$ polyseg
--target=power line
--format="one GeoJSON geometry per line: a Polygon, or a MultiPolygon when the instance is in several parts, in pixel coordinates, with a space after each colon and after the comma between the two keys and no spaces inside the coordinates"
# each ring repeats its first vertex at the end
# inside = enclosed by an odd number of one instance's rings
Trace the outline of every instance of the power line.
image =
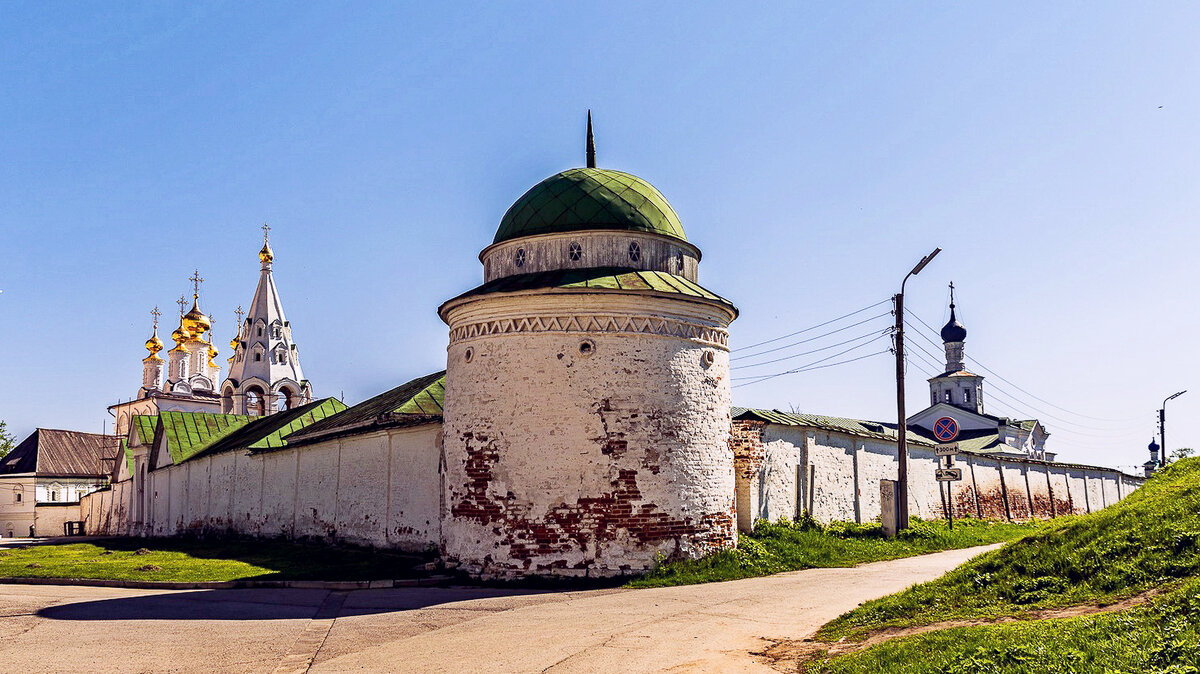
{"type": "Polygon", "coordinates": [[[752,354],[743,354],[731,357],[731,361],[743,358],[751,358],[782,350],[817,340],[864,324],[882,317],[888,316],[892,312],[885,312],[857,322],[810,338],[809,338],[781,346],[776,347],[752,354]]]}
{"type": "Polygon", "coordinates": [[[870,354],[823,365],[812,367],[801,368],[758,378],[754,381],[745,382],[740,384],[734,384],[732,388],[746,386],[758,383],[762,381],[789,374],[801,373],[841,365],[858,361],[875,356],[891,352],[891,349],[885,349],[870,354]]]}
{"type": "MultiPolygon", "coordinates": [[[[786,371],[765,375],[757,375],[742,377],[735,377],[730,380],[737,381],[754,380],[748,383],[756,383],[784,375],[797,373],[814,369],[822,369],[816,366],[837,357],[856,350],[875,342],[884,335],[881,335],[873,340],[867,341],[826,357],[786,371]]],[[[821,367],[829,367],[859,360],[868,356],[862,357],[841,362],[828,364],[821,367]]],[[[886,349],[877,353],[885,353],[890,350],[886,349]]]]}
{"type": "MultiPolygon", "coordinates": [[[[1009,384],[1018,390],[1033,398],[1054,408],[1074,415],[1083,418],[1098,421],[1122,423],[1121,421],[1112,419],[1096,417],[1079,413],[1055,404],[1036,395],[1028,391],[989,368],[975,358],[970,356],[965,356],[982,369],[999,379],[1009,384]]],[[[908,313],[933,333],[940,334],[940,333],[914,313],[910,312],[908,313]]],[[[1132,421],[1131,418],[1125,421],[1132,421]]]]}
{"type": "Polygon", "coordinates": [[[733,370],[760,366],[774,363],[816,353],[861,340],[868,337],[877,337],[882,336],[889,328],[882,331],[876,330],[841,342],[811,350],[777,358],[767,361],[756,363],[731,366],[733,370]]]}
{"type": "MultiPolygon", "coordinates": [[[[1031,419],[1038,415],[1028,413],[1025,409],[1026,405],[1044,416],[1069,425],[1091,430],[1111,431],[1110,435],[1100,435],[1078,431],[1071,428],[1061,428],[1058,432],[1093,438],[1109,438],[1113,432],[1131,435],[1135,432],[1131,427],[1111,429],[1098,428],[1093,425],[1086,425],[1064,419],[1049,413],[1030,403],[1021,399],[993,382],[988,388],[992,392],[1003,396],[1013,402],[999,405],[1009,409],[1017,416],[1024,416],[1031,419]]],[[[931,357],[935,357],[917,342],[912,342],[912,346],[931,357]]],[[[918,330],[913,329],[915,333],[920,335],[928,342],[933,342],[918,330]]]]}
{"type": "Polygon", "coordinates": [[[741,351],[772,343],[816,329],[837,322],[841,320],[868,310],[880,305],[891,302],[891,298],[885,299],[852,312],[813,326],[772,339],[738,348],[732,351],[741,351]]]}

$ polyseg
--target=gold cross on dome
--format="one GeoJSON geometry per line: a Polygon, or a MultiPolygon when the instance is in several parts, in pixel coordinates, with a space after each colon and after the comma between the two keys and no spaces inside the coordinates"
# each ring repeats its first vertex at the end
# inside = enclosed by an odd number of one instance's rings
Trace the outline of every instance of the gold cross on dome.
{"type": "Polygon", "coordinates": [[[180,316],[184,315],[186,303],[185,295],[181,294],[180,298],[176,302],[179,306],[179,310],[180,316]]]}
{"type": "Polygon", "coordinates": [[[194,298],[198,299],[198,293],[200,284],[206,280],[201,278],[198,273],[198,269],[196,269],[190,279],[193,283],[194,289],[194,298]]]}
{"type": "Polygon", "coordinates": [[[150,312],[153,317],[153,326],[155,331],[157,330],[159,318],[162,315],[157,305],[156,305],[152,311],[150,312]]]}
{"type": "Polygon", "coordinates": [[[239,327],[242,323],[242,319],[246,312],[245,312],[243,308],[239,305],[235,311],[235,315],[237,316],[239,327]]]}
{"type": "Polygon", "coordinates": [[[264,222],[262,226],[264,233],[264,241],[269,243],[269,232],[271,228],[267,222],[264,222]]]}

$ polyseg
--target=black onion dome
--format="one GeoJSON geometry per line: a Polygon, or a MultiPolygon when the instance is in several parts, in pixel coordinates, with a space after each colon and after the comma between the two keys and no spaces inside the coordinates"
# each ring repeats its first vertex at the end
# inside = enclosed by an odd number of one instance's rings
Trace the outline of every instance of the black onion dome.
{"type": "Polygon", "coordinates": [[[965,341],[966,334],[966,328],[956,319],[954,306],[952,303],[950,318],[946,325],[941,329],[941,337],[944,342],[961,342],[965,341]]]}

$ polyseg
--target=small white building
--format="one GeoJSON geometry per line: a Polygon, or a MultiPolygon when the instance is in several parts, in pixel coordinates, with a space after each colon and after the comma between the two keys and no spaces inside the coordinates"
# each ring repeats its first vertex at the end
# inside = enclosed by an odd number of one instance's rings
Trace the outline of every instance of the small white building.
{"type": "Polygon", "coordinates": [[[81,520],[79,505],[81,498],[107,485],[120,444],[118,436],[49,429],[37,429],[0,461],[0,536],[13,537],[63,535],[63,522],[81,520]]]}

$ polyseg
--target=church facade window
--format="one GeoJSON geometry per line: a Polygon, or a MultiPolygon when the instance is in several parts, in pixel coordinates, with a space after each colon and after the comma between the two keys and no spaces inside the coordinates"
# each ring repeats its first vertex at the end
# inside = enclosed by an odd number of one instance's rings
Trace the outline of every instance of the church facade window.
{"type": "Polygon", "coordinates": [[[628,252],[630,260],[635,263],[641,261],[641,249],[639,243],[634,241],[629,244],[629,250],[628,252]]]}
{"type": "Polygon", "coordinates": [[[569,259],[573,261],[577,261],[581,260],[582,254],[582,250],[581,245],[577,242],[571,242],[569,246],[568,253],[569,259]]]}
{"type": "Polygon", "coordinates": [[[517,268],[521,267],[525,264],[526,258],[526,252],[524,248],[519,248],[516,252],[514,256],[514,263],[517,268]]]}

